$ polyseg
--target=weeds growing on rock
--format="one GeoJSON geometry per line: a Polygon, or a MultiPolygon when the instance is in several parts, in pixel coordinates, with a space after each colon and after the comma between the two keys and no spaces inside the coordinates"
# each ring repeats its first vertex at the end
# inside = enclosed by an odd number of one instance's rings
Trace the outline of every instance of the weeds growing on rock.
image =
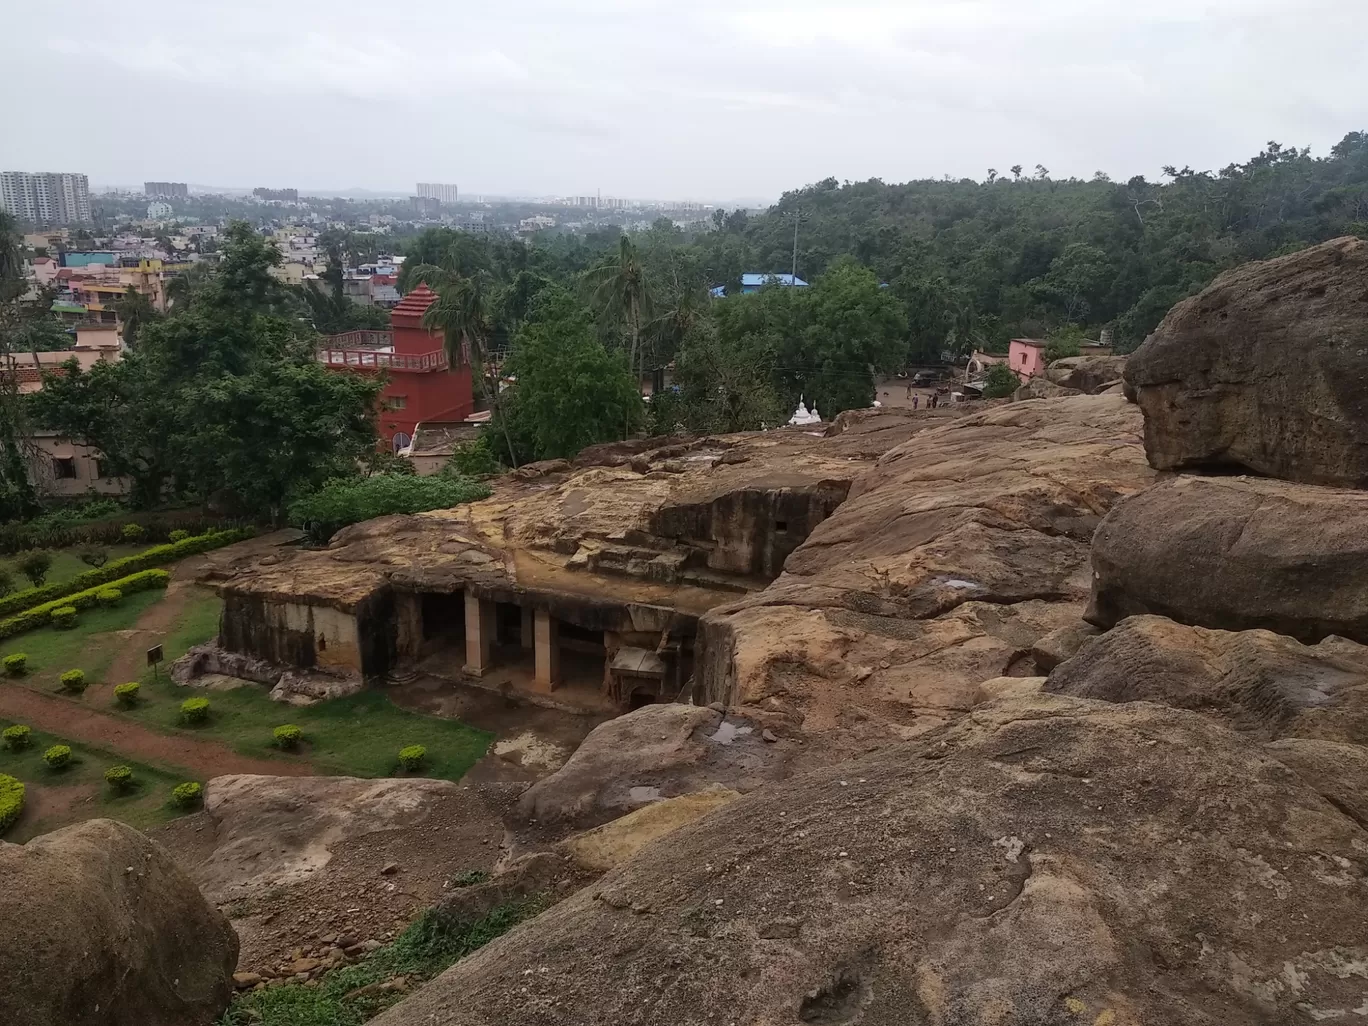
{"type": "Polygon", "coordinates": [[[219,1026],[359,1026],[401,998],[416,985],[425,982],[543,908],[544,900],[536,898],[500,905],[476,922],[453,921],[429,909],[394,941],[363,960],[327,973],[314,988],[291,982],[244,993],[234,1001],[219,1026]],[[383,984],[403,978],[403,986],[385,989],[383,984]]]}

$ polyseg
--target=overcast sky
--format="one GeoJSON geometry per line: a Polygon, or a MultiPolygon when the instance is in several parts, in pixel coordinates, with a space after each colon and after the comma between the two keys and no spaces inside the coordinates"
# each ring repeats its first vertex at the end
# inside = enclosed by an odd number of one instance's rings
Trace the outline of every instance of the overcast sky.
{"type": "Polygon", "coordinates": [[[1368,35],[1368,0],[744,0],[403,0],[189,0],[140,2],[5,0],[0,56],[10,86],[0,122],[0,169],[82,171],[96,184],[141,184],[146,178],[232,186],[295,186],[308,192],[356,187],[409,192],[416,180],[457,183],[466,194],[577,194],[716,200],[766,197],[826,177],[894,181],[1045,164],[1054,176],[1157,174],[1164,163],[1212,169],[1254,155],[1269,138],[1323,153],[1347,131],[1368,128],[1362,40],[1368,35]]]}

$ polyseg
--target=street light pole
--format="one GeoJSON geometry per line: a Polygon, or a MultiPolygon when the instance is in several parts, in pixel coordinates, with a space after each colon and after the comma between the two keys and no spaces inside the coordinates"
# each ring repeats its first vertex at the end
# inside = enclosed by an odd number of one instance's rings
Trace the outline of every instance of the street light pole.
{"type": "Polygon", "coordinates": [[[796,267],[798,243],[798,237],[800,218],[800,210],[795,207],[795,217],[794,236],[790,286],[796,286],[796,267]]]}

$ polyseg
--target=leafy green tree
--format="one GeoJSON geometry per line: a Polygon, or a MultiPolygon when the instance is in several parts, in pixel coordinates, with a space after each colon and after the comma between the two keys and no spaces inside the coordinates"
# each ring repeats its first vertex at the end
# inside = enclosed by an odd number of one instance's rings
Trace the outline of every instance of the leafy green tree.
{"type": "Polygon", "coordinates": [[[72,359],[27,400],[36,421],[99,449],[111,475],[131,478],[134,505],[152,505],[171,495],[205,501],[218,496],[243,513],[279,519],[290,496],[356,467],[376,446],[371,414],[381,385],[371,378],[332,373],[315,361],[309,335],[291,314],[295,308],[287,290],[269,274],[280,254],[247,226],[234,224],[227,233],[220,273],[205,279],[189,292],[184,307],[139,329],[138,346],[118,363],[98,363],[85,371],[72,359]]]}
{"type": "Polygon", "coordinates": [[[160,315],[155,309],[150,299],[130,285],[116,305],[116,312],[123,326],[123,340],[129,347],[136,345],[138,334],[142,327],[159,319],[160,315]]]}
{"type": "Polygon", "coordinates": [[[516,379],[514,390],[516,417],[522,431],[533,441],[538,458],[572,457],[587,445],[628,437],[644,420],[639,388],[628,371],[623,354],[610,353],[597,338],[591,314],[563,289],[544,291],[532,314],[516,336],[509,371],[516,379]]]}
{"type": "Polygon", "coordinates": [[[1021,384],[1016,374],[1005,364],[998,363],[989,367],[984,379],[985,383],[983,392],[984,398],[995,399],[1011,396],[1021,384]]]}

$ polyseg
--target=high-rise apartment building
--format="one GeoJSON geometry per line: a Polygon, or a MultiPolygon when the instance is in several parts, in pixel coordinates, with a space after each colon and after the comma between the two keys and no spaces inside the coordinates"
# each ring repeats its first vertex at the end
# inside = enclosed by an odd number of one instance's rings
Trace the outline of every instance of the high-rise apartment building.
{"type": "Polygon", "coordinates": [[[149,200],[188,199],[188,184],[175,182],[145,182],[144,193],[149,200]]]}
{"type": "Polygon", "coordinates": [[[417,183],[416,193],[419,198],[435,199],[439,202],[445,204],[455,204],[458,200],[458,187],[454,184],[426,183],[417,183]]]}
{"type": "Polygon", "coordinates": [[[34,173],[8,171],[0,173],[0,208],[9,212],[18,220],[39,225],[64,225],[90,222],[92,218],[87,175],[82,174],[60,173],[34,173]]]}

